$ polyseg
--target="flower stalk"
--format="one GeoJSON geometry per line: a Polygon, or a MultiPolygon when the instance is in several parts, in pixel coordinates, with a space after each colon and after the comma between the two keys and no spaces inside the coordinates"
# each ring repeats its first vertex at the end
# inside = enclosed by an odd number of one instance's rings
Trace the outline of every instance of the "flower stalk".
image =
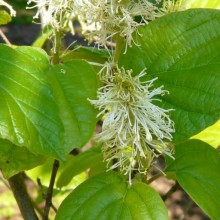
{"type": "Polygon", "coordinates": [[[62,36],[61,32],[57,31],[55,31],[54,40],[54,47],[52,49],[52,64],[55,65],[59,63],[60,57],[60,49],[62,36]]]}

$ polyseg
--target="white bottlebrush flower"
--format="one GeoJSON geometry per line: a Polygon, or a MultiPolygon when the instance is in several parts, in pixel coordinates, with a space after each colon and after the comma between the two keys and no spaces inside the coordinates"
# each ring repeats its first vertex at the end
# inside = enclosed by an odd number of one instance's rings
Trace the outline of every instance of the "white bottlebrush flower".
{"type": "Polygon", "coordinates": [[[106,46],[106,42],[111,38],[116,35],[118,35],[126,39],[127,45],[131,45],[133,40],[132,33],[136,30],[138,26],[142,25],[150,20],[153,20],[161,14],[156,6],[146,0],[128,0],[130,1],[122,0],[76,0],[74,3],[77,9],[78,17],[82,24],[83,29],[87,36],[91,41],[95,39],[99,46],[106,46]],[[140,16],[142,21],[138,22],[134,20],[136,16],[140,16]]]}
{"type": "Polygon", "coordinates": [[[146,74],[144,70],[138,75],[132,77],[132,70],[125,71],[125,69],[116,66],[110,70],[108,69],[106,77],[102,75],[101,78],[104,84],[98,91],[98,100],[89,100],[97,108],[101,110],[98,116],[104,115],[102,130],[96,137],[98,141],[103,143],[103,148],[104,158],[112,170],[118,166],[122,173],[129,175],[129,179],[131,182],[131,173],[135,170],[141,173],[146,173],[150,166],[154,157],[164,153],[172,157],[172,148],[167,143],[173,139],[171,133],[174,132],[174,124],[168,115],[169,110],[162,109],[153,103],[159,101],[157,97],[168,93],[160,87],[152,90],[153,83],[156,79],[144,82],[139,81],[146,74]]]}
{"type": "Polygon", "coordinates": [[[41,22],[43,26],[47,26],[48,25],[52,26],[55,31],[62,31],[68,29],[73,30],[72,27],[72,23],[71,25],[72,20],[75,15],[75,10],[73,6],[73,0],[29,0],[27,4],[29,5],[34,2],[34,5],[26,8],[31,9],[36,7],[39,9],[34,17],[34,19],[39,18],[40,15],[41,17],[41,22]]]}
{"type": "Polygon", "coordinates": [[[1,5],[7,7],[9,9],[11,17],[12,16],[16,16],[16,12],[12,7],[12,6],[5,2],[6,1],[0,0],[0,7],[1,5]]]}

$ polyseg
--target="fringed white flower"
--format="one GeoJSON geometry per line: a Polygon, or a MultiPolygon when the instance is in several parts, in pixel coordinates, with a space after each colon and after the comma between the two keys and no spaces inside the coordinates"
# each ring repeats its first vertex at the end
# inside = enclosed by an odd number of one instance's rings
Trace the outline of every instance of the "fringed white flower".
{"type": "Polygon", "coordinates": [[[12,16],[16,16],[16,12],[12,7],[12,6],[5,2],[6,1],[0,0],[0,6],[4,6],[8,8],[10,12],[11,17],[12,16]]]}
{"type": "Polygon", "coordinates": [[[29,5],[34,2],[34,5],[26,8],[31,9],[36,7],[39,9],[34,17],[34,19],[39,18],[40,14],[41,16],[41,22],[43,26],[51,25],[50,26],[56,31],[70,30],[73,31],[72,23],[71,23],[73,18],[75,15],[75,10],[73,2],[73,0],[29,0],[27,4],[29,5]]]}
{"type": "Polygon", "coordinates": [[[170,147],[168,143],[172,140],[172,132],[174,132],[174,124],[167,114],[172,110],[166,110],[154,104],[159,101],[158,96],[162,96],[168,92],[162,89],[162,86],[155,89],[152,88],[155,79],[149,81],[141,82],[139,79],[147,74],[144,70],[138,75],[132,77],[132,70],[126,70],[116,66],[108,72],[106,77],[101,77],[104,84],[98,91],[98,100],[89,100],[97,108],[101,110],[98,116],[104,115],[102,130],[102,132],[96,135],[96,139],[103,144],[104,159],[108,162],[109,169],[115,169],[117,166],[123,174],[129,175],[129,182],[131,182],[132,171],[136,171],[142,173],[146,173],[152,163],[153,158],[161,154],[166,154],[172,157],[172,147],[170,147]]]}

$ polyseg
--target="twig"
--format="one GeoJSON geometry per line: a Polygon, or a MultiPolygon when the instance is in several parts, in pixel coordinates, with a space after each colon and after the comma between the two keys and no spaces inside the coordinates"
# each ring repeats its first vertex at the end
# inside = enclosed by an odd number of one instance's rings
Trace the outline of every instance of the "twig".
{"type": "Polygon", "coordinates": [[[46,196],[46,202],[44,210],[43,218],[41,219],[46,220],[48,220],[49,211],[51,206],[52,206],[52,202],[53,190],[54,185],[56,176],[59,166],[59,161],[57,160],[55,160],[53,166],[50,182],[48,190],[46,196]]]}
{"type": "Polygon", "coordinates": [[[9,47],[12,47],[12,45],[9,40],[8,40],[6,36],[0,28],[0,35],[5,42],[9,47]]]}
{"type": "Polygon", "coordinates": [[[43,188],[43,186],[41,182],[40,178],[37,178],[37,181],[38,185],[40,188],[43,200],[44,199],[46,199],[46,194],[43,188]]]}
{"type": "Polygon", "coordinates": [[[38,218],[36,214],[30,198],[28,194],[25,186],[23,177],[22,173],[19,173],[15,175],[8,179],[9,183],[10,186],[16,200],[24,220],[38,220],[38,218]]]}
{"type": "Polygon", "coordinates": [[[159,173],[150,178],[147,182],[149,184],[158,178],[164,175],[162,172],[159,173]]]}
{"type": "Polygon", "coordinates": [[[176,182],[175,185],[173,185],[169,191],[163,196],[162,197],[163,201],[164,201],[172,195],[176,190],[180,188],[180,184],[179,186],[178,182],[176,182]]]}
{"type": "MultiPolygon", "coordinates": [[[[42,184],[40,179],[38,178],[37,177],[37,182],[41,190],[42,198],[46,200],[46,198],[47,194],[45,193],[44,188],[42,184]]],[[[55,211],[53,212],[57,212],[57,209],[52,202],[51,200],[51,208],[55,211]]]]}

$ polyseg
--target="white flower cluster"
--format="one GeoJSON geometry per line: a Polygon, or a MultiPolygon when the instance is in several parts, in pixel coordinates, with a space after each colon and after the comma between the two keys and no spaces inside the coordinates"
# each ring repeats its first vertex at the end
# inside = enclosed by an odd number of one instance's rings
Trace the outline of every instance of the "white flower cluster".
{"type": "Polygon", "coordinates": [[[78,15],[80,20],[83,25],[83,29],[87,34],[91,41],[95,36],[97,44],[102,46],[106,46],[106,41],[116,35],[120,35],[121,37],[125,38],[128,45],[132,45],[131,44],[133,40],[132,33],[136,30],[138,26],[148,23],[148,21],[153,20],[160,15],[158,8],[148,1],[146,0],[78,0],[75,4],[77,7],[78,15]],[[140,22],[135,21],[135,18],[139,16],[140,22]]]}
{"type": "Polygon", "coordinates": [[[12,7],[12,6],[5,2],[6,1],[0,0],[0,7],[1,5],[7,7],[9,9],[11,17],[12,16],[16,16],[16,12],[12,7]]]}
{"type": "Polygon", "coordinates": [[[34,18],[38,18],[40,14],[43,25],[50,25],[58,31],[68,27],[71,28],[70,24],[73,18],[77,16],[82,26],[83,30],[89,40],[94,40],[94,37],[99,46],[106,46],[107,41],[117,34],[125,38],[128,45],[133,41],[132,34],[137,28],[139,26],[152,20],[161,15],[157,7],[153,4],[146,0],[29,0],[28,4],[34,3],[34,6],[27,7],[30,8],[38,7],[38,11],[34,18]],[[139,17],[139,22],[134,20],[139,17]]]}
{"type": "Polygon", "coordinates": [[[163,95],[167,92],[160,87],[152,90],[153,83],[156,79],[144,82],[140,82],[140,78],[144,76],[147,72],[143,71],[137,76],[132,76],[132,71],[116,67],[108,70],[106,76],[107,77],[101,77],[104,84],[105,85],[98,90],[98,100],[91,100],[90,102],[95,105],[95,107],[101,110],[99,115],[104,115],[102,130],[96,137],[98,141],[103,143],[103,148],[104,158],[112,170],[118,166],[122,173],[129,175],[129,179],[131,183],[131,173],[136,170],[141,173],[146,173],[151,164],[154,157],[163,153],[171,156],[172,152],[172,147],[170,147],[166,141],[171,141],[172,137],[171,133],[174,132],[174,124],[167,114],[170,110],[165,110],[152,103],[158,101],[157,96],[163,95]]]}

